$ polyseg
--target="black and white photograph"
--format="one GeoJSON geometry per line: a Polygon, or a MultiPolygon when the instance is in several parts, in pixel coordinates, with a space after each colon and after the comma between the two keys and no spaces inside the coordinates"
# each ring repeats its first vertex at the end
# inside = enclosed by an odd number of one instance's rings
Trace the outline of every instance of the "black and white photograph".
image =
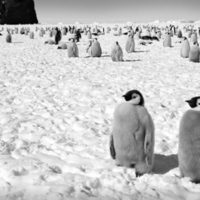
{"type": "Polygon", "coordinates": [[[200,200],[200,45],[200,0],[0,0],[0,200],[200,200]]]}

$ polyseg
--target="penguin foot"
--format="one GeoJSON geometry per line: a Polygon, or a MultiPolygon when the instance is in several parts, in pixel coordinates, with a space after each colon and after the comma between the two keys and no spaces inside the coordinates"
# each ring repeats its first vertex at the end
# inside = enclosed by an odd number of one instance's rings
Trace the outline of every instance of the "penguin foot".
{"type": "Polygon", "coordinates": [[[135,168],[135,164],[131,164],[130,167],[131,168],[135,168]]]}
{"type": "Polygon", "coordinates": [[[122,166],[119,161],[118,162],[116,159],[115,164],[117,167],[122,167],[122,166]]]}
{"type": "Polygon", "coordinates": [[[192,183],[199,184],[200,184],[200,180],[193,180],[192,183]]]}
{"type": "Polygon", "coordinates": [[[135,172],[136,176],[136,177],[140,177],[144,174],[137,172],[135,172]]]}

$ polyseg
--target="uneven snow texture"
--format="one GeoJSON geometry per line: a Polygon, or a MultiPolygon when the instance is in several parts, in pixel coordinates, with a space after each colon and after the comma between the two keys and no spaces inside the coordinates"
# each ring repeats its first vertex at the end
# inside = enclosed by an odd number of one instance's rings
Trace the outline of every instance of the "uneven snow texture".
{"type": "MultiPolygon", "coordinates": [[[[57,45],[45,45],[44,42],[49,38],[48,33],[40,38],[38,30],[32,40],[29,36],[17,34],[11,36],[13,43],[9,44],[5,41],[5,31],[0,38],[0,125],[0,200],[70,200],[74,199],[85,200],[144,200],[157,200],[161,199],[168,200],[200,200],[200,186],[190,182],[189,178],[180,179],[177,159],[178,145],[178,129],[180,120],[183,114],[189,107],[184,101],[199,94],[200,88],[199,76],[200,72],[200,64],[191,62],[180,57],[180,43],[176,43],[176,35],[172,39],[173,48],[163,48],[163,40],[145,45],[139,45],[136,40],[136,52],[129,54],[125,51],[127,35],[115,36],[111,33],[98,37],[103,53],[101,58],[90,58],[86,52],[88,41],[85,35],[78,44],[79,52],[79,58],[68,58],[66,50],[57,50],[57,45]],[[123,100],[121,96],[131,89],[139,89],[144,96],[147,108],[155,123],[155,165],[152,174],[146,174],[136,179],[134,170],[116,166],[115,161],[111,159],[109,151],[109,139],[112,129],[114,108],[123,100]],[[124,62],[113,62],[110,56],[112,44],[117,40],[124,51],[124,62]]],[[[67,42],[67,36],[63,36],[62,42],[67,42]]]]}

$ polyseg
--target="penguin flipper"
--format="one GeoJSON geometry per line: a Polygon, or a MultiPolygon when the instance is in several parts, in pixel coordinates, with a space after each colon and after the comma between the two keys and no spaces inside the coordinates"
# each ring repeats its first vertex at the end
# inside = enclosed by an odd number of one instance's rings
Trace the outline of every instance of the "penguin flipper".
{"type": "Polygon", "coordinates": [[[76,57],[76,51],[74,46],[72,47],[73,57],[76,57]]]}
{"type": "Polygon", "coordinates": [[[145,131],[144,148],[145,157],[145,161],[147,165],[147,166],[151,166],[153,161],[152,157],[153,157],[154,141],[154,124],[152,119],[150,115],[147,112],[147,116],[146,114],[144,121],[145,125],[145,131]]]}
{"type": "Polygon", "coordinates": [[[113,159],[117,158],[116,157],[116,153],[115,151],[114,144],[113,136],[111,133],[110,138],[110,144],[109,142],[110,154],[113,159]]]}

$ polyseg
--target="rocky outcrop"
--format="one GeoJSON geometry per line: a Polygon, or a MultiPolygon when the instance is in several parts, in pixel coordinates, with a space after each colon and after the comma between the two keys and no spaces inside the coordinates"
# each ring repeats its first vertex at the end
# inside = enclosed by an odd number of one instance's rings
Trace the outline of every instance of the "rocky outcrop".
{"type": "Polygon", "coordinates": [[[3,24],[34,24],[38,23],[37,17],[33,0],[0,0],[0,23],[3,24]]]}

